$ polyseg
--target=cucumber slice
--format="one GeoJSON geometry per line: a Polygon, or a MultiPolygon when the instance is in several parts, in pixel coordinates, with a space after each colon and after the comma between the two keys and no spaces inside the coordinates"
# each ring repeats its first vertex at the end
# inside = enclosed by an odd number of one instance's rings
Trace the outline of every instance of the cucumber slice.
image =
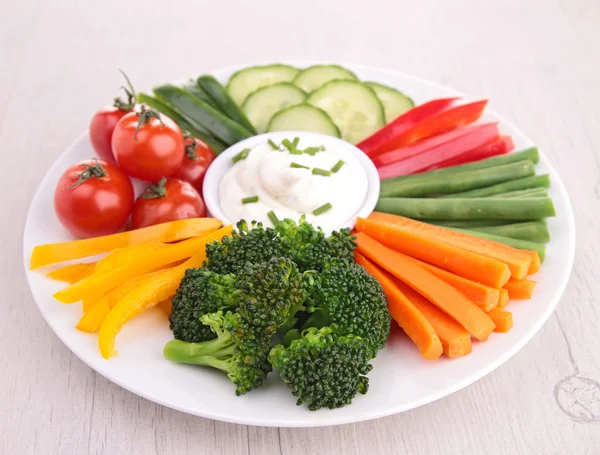
{"type": "Polygon", "coordinates": [[[337,65],[315,65],[301,70],[293,81],[293,84],[308,93],[320,87],[331,80],[357,80],[357,77],[349,70],[337,65]]]}
{"type": "Polygon", "coordinates": [[[358,81],[342,80],[335,80],[327,83],[309,95],[306,102],[322,109],[328,114],[341,131],[342,138],[353,144],[357,143],[369,136],[385,125],[385,119],[383,107],[373,90],[358,81]]]}
{"type": "Polygon", "coordinates": [[[249,94],[262,87],[274,84],[280,82],[291,82],[295,77],[299,70],[288,65],[278,64],[265,66],[257,66],[243,69],[232,75],[228,82],[227,89],[230,95],[237,104],[241,106],[249,94]]]}
{"type": "Polygon", "coordinates": [[[321,133],[337,137],[341,137],[340,131],[325,111],[311,105],[303,103],[283,109],[275,114],[271,119],[267,127],[267,132],[280,131],[308,131],[321,133]]]}
{"type": "Polygon", "coordinates": [[[242,111],[248,118],[258,133],[264,133],[271,118],[275,113],[287,107],[301,103],[305,100],[306,94],[297,87],[287,82],[283,82],[263,87],[248,95],[242,107],[242,111]]]}
{"type": "Polygon", "coordinates": [[[365,82],[365,84],[372,88],[383,105],[386,119],[386,123],[389,123],[402,114],[414,107],[414,103],[413,100],[401,92],[393,88],[374,82],[365,82]]]}

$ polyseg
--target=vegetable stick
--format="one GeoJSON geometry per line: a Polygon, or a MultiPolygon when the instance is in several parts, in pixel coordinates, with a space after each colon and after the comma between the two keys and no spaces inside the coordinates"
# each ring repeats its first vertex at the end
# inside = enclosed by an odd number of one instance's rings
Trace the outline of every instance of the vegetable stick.
{"type": "Polygon", "coordinates": [[[533,291],[536,285],[535,281],[527,279],[522,280],[518,280],[510,279],[504,286],[503,288],[508,291],[508,294],[511,300],[529,299],[531,298],[533,291]]]}
{"type": "Polygon", "coordinates": [[[509,180],[493,185],[462,192],[440,196],[443,198],[479,198],[490,197],[499,194],[515,191],[537,188],[549,188],[551,184],[549,175],[545,174],[546,175],[535,175],[509,180]]]}
{"type": "Polygon", "coordinates": [[[531,263],[531,256],[525,252],[500,243],[470,235],[455,230],[428,224],[406,218],[375,212],[368,218],[376,223],[385,224],[398,232],[409,232],[421,236],[427,236],[451,246],[482,255],[507,265],[510,270],[511,276],[521,279],[526,277],[531,263]]]}
{"type": "Polygon", "coordinates": [[[433,326],[427,319],[396,286],[389,275],[361,254],[355,251],[355,259],[358,264],[364,267],[367,272],[380,282],[388,302],[388,308],[393,318],[415,344],[425,359],[432,360],[436,359],[441,355],[443,350],[441,342],[433,326]]]}
{"type": "Polygon", "coordinates": [[[396,228],[389,224],[371,219],[358,218],[356,228],[360,232],[364,232],[393,250],[417,258],[434,265],[438,266],[471,280],[496,288],[500,288],[508,281],[510,274],[508,266],[494,259],[447,244],[429,235],[396,228]]]}
{"type": "Polygon", "coordinates": [[[414,262],[448,283],[457,289],[484,311],[488,311],[497,306],[500,294],[499,290],[467,279],[455,274],[409,256],[403,256],[414,262]]]}
{"type": "Polygon", "coordinates": [[[91,274],[94,268],[95,263],[78,263],[62,267],[47,273],[46,277],[47,276],[52,279],[59,281],[63,281],[72,284],[91,274]]]}
{"type": "Polygon", "coordinates": [[[466,228],[475,231],[481,232],[493,235],[542,243],[550,241],[550,236],[546,222],[542,220],[534,221],[519,223],[508,224],[499,226],[495,226],[466,228]]]}
{"type": "Polygon", "coordinates": [[[507,290],[503,288],[504,289],[500,289],[500,296],[498,301],[497,308],[504,309],[508,303],[510,299],[509,294],[507,290]]]}
{"type": "Polygon", "coordinates": [[[499,308],[493,308],[488,314],[493,321],[496,326],[494,330],[496,332],[500,332],[504,333],[509,331],[513,326],[513,317],[512,313],[499,308]]]}
{"type": "Polygon", "coordinates": [[[444,355],[450,358],[455,358],[467,355],[472,352],[472,346],[470,334],[463,327],[421,295],[399,280],[394,278],[394,282],[399,289],[428,320],[434,328],[441,341],[444,355]]]}
{"type": "Polygon", "coordinates": [[[540,270],[541,264],[541,258],[538,252],[534,250],[535,251],[527,251],[530,255],[532,257],[532,261],[530,267],[528,271],[528,275],[532,275],[536,273],[540,270]]]}
{"type": "Polygon", "coordinates": [[[377,264],[421,294],[443,311],[454,319],[479,340],[485,341],[494,328],[494,324],[487,314],[456,289],[418,265],[406,259],[362,232],[358,232],[356,236],[357,247],[360,253],[377,264]]]}

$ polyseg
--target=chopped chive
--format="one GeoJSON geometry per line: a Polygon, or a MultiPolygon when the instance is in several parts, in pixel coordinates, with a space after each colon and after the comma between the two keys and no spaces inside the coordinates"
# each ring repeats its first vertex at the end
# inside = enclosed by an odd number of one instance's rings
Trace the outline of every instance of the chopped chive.
{"type": "Polygon", "coordinates": [[[269,138],[268,143],[273,149],[274,150],[278,150],[279,148],[279,147],[275,142],[270,139],[269,138]]]}
{"type": "Polygon", "coordinates": [[[333,167],[331,170],[332,173],[337,173],[342,167],[345,163],[343,160],[339,160],[333,167]]]}
{"type": "Polygon", "coordinates": [[[313,215],[317,216],[322,214],[326,212],[332,208],[332,204],[331,203],[327,203],[312,211],[313,215]]]}
{"type": "Polygon", "coordinates": [[[326,170],[319,168],[313,168],[312,170],[312,174],[317,175],[325,176],[328,177],[332,175],[332,171],[326,170]]]}
{"type": "Polygon", "coordinates": [[[290,150],[289,151],[290,154],[298,155],[302,155],[304,151],[296,149],[292,149],[290,150]]]}
{"type": "Polygon", "coordinates": [[[324,146],[320,146],[318,147],[308,147],[302,152],[313,156],[317,154],[315,153],[326,150],[324,146]]]}
{"type": "Polygon", "coordinates": [[[273,225],[277,225],[279,222],[279,220],[273,210],[270,210],[267,214],[269,218],[273,225]]]}
{"type": "Polygon", "coordinates": [[[300,139],[298,138],[300,137],[295,137],[293,141],[293,148],[296,149],[299,144],[300,139]]]}
{"type": "Polygon", "coordinates": [[[237,162],[245,159],[248,157],[249,153],[251,150],[249,148],[245,148],[247,149],[244,149],[233,157],[232,160],[233,163],[237,163],[237,162]]]}
{"type": "Polygon", "coordinates": [[[290,165],[291,168],[304,169],[310,169],[309,167],[302,165],[298,163],[292,162],[290,165]]]}
{"type": "Polygon", "coordinates": [[[289,139],[286,138],[282,140],[282,143],[290,152],[295,149],[294,145],[293,144],[289,139]]]}
{"type": "Polygon", "coordinates": [[[241,204],[247,204],[254,203],[258,202],[259,198],[258,196],[252,196],[250,197],[242,198],[241,202],[243,203],[241,204]]]}

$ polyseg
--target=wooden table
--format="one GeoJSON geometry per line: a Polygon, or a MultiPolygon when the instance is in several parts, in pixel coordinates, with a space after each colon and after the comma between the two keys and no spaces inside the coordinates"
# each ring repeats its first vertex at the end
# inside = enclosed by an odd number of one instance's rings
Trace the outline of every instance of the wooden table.
{"type": "Polygon", "coordinates": [[[344,0],[289,2],[279,0],[204,2],[75,1],[3,0],[0,16],[0,129],[2,218],[0,291],[0,452],[9,454],[216,454],[385,454],[597,454],[600,450],[600,353],[598,296],[600,289],[600,141],[600,2],[593,0],[472,0],[436,1],[344,0]],[[352,425],[314,429],[259,428],[222,423],[182,414],[140,398],[105,380],[71,354],[44,322],[29,293],[22,269],[21,240],[26,210],[39,182],[50,165],[87,126],[93,111],[112,100],[121,81],[117,68],[124,68],[140,88],[233,64],[277,61],[283,59],[335,59],[379,66],[423,76],[477,97],[490,97],[492,107],[520,126],[548,155],[566,184],[574,207],[579,238],[573,275],[557,310],[532,341],[503,366],[475,384],[438,402],[395,416],[352,425]]]}

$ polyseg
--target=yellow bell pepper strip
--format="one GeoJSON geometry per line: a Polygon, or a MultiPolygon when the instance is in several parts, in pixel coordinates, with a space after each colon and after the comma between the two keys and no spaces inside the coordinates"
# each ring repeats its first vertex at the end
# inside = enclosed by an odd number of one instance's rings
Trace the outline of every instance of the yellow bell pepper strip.
{"type": "Polygon", "coordinates": [[[168,317],[170,316],[172,308],[172,297],[169,298],[158,303],[157,305],[164,314],[168,317]]]}
{"type": "Polygon", "coordinates": [[[49,272],[46,276],[54,280],[66,282],[72,284],[88,276],[92,273],[94,269],[95,263],[75,263],[77,264],[68,265],[49,272]]]}
{"type": "MultiPolygon", "coordinates": [[[[201,267],[206,257],[206,249],[202,249],[179,266],[157,272],[153,277],[143,280],[141,284],[125,296],[107,315],[99,330],[98,343],[101,354],[107,360],[116,354],[115,347],[115,340],[122,327],[126,322],[150,308],[174,295],[187,269],[201,267]]],[[[228,226],[217,231],[220,237],[213,234],[216,240],[231,233],[232,227],[228,226]]]]}
{"type": "Polygon", "coordinates": [[[159,244],[155,243],[136,245],[119,250],[119,260],[115,262],[114,267],[103,267],[100,263],[104,260],[110,261],[107,257],[98,262],[96,269],[101,269],[103,273],[95,272],[88,277],[54,294],[54,298],[64,303],[74,303],[90,296],[106,293],[131,279],[172,263],[188,258],[204,250],[206,244],[230,234],[233,228],[229,226],[207,235],[172,244],[159,244]]]}
{"type": "Polygon", "coordinates": [[[194,219],[179,220],[130,231],[99,237],[37,246],[33,250],[29,269],[34,269],[45,266],[66,261],[95,255],[133,245],[151,242],[162,243],[174,242],[208,234],[217,230],[222,225],[219,220],[212,218],[192,218],[194,219]]]}

